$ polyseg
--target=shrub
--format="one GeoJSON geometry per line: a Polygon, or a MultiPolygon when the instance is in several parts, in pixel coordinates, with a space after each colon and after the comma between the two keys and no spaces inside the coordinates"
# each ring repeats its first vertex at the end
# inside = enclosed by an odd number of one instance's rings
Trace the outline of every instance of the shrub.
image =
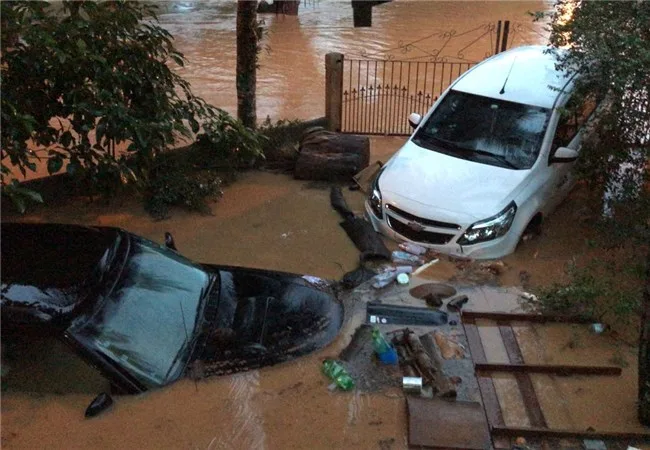
{"type": "Polygon", "coordinates": [[[195,147],[199,150],[198,154],[205,158],[204,165],[230,170],[252,167],[258,160],[264,158],[263,147],[266,138],[259,133],[244,126],[241,121],[234,118],[224,111],[218,110],[215,116],[203,124],[203,131],[197,136],[195,147]]]}
{"type": "Polygon", "coordinates": [[[595,259],[585,266],[579,267],[574,260],[568,265],[567,270],[570,280],[567,284],[555,283],[550,286],[540,288],[537,293],[537,298],[531,302],[534,307],[544,313],[555,314],[575,315],[601,322],[608,321],[626,324],[634,317],[638,315],[640,305],[643,274],[643,267],[632,265],[629,258],[616,259],[612,257],[607,259],[595,259]]]}
{"type": "Polygon", "coordinates": [[[156,160],[149,174],[149,178],[146,184],[144,199],[145,210],[153,217],[159,220],[169,217],[170,206],[176,206],[205,214],[212,213],[208,203],[209,199],[218,199],[222,194],[222,181],[215,170],[198,170],[191,164],[192,152],[188,150],[182,150],[175,154],[171,152],[160,155],[156,160]]]}

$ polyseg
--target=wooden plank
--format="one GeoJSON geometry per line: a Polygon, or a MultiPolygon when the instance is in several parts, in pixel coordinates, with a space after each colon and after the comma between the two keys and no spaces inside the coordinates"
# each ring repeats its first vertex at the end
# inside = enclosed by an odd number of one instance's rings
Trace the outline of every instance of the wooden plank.
{"type": "Polygon", "coordinates": [[[552,315],[528,313],[505,313],[499,312],[477,311],[463,310],[461,314],[461,319],[465,322],[472,322],[477,319],[483,319],[499,321],[519,321],[543,323],[551,322],[574,323],[594,323],[593,319],[578,316],[558,315],[552,315]]]}
{"type": "Polygon", "coordinates": [[[430,399],[407,396],[408,420],[408,442],[410,447],[444,449],[483,450],[489,447],[491,438],[483,409],[480,403],[456,401],[452,402],[434,398],[430,399]],[[458,432],[461,427],[463,432],[458,432]]]}
{"type": "MultiPolygon", "coordinates": [[[[543,413],[530,377],[527,373],[515,373],[515,378],[517,382],[528,417],[530,422],[533,427],[547,428],[548,426],[543,413]]],[[[508,356],[510,363],[520,364],[524,364],[524,359],[522,354],[512,327],[506,322],[498,322],[499,328],[508,356]]]]}
{"type": "Polygon", "coordinates": [[[495,371],[504,372],[537,373],[541,373],[563,375],[610,375],[617,376],[621,374],[622,370],[620,367],[610,366],[582,366],[560,365],[517,364],[504,364],[482,363],[475,363],[475,371],[491,372],[495,371]]]}
{"type": "Polygon", "coordinates": [[[488,422],[491,427],[505,424],[500,406],[493,382],[491,377],[477,375],[478,384],[484,408],[488,422]]]}
{"type": "MultiPolygon", "coordinates": [[[[502,413],[491,376],[481,376],[477,375],[477,379],[480,393],[487,420],[490,427],[497,426],[501,426],[505,424],[502,413]]],[[[468,343],[469,350],[473,361],[486,362],[486,357],[476,325],[464,323],[463,326],[468,343]]]]}
{"type": "Polygon", "coordinates": [[[487,363],[486,357],[478,329],[476,325],[472,324],[463,323],[463,327],[468,341],[468,344],[472,359],[474,363],[487,363]]]}
{"type": "Polygon", "coordinates": [[[650,442],[650,433],[636,432],[595,431],[591,431],[568,429],[555,429],[528,427],[516,427],[496,426],[491,428],[491,432],[493,436],[521,437],[532,438],[565,438],[588,439],[622,440],[638,442],[650,442]]]}

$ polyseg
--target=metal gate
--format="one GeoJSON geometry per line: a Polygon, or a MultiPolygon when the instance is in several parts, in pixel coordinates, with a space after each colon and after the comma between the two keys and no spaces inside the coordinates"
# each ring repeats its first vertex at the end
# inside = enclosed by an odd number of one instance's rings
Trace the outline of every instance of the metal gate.
{"type": "Polygon", "coordinates": [[[476,63],[468,62],[436,62],[371,60],[360,60],[344,59],[344,84],[350,88],[343,90],[342,117],[342,132],[366,134],[399,135],[410,134],[410,127],[406,117],[413,112],[424,115],[442,92],[459,76],[476,63]]]}
{"type": "Polygon", "coordinates": [[[524,44],[526,29],[521,24],[499,21],[495,23],[484,24],[460,34],[455,31],[438,32],[408,43],[402,43],[397,47],[381,52],[370,53],[362,51],[357,55],[346,54],[343,61],[341,100],[341,132],[346,133],[393,135],[409,135],[411,130],[406,117],[413,112],[424,115],[443,92],[462,74],[483,59],[508,48],[516,41],[524,44]]]}

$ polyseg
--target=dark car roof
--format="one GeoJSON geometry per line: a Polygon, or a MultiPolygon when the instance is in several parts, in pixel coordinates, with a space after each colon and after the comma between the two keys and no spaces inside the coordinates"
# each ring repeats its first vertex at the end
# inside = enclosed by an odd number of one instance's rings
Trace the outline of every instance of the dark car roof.
{"type": "MultiPolygon", "coordinates": [[[[3,320],[12,320],[6,314],[9,309],[31,309],[33,318],[37,321],[46,322],[69,313],[89,290],[93,280],[97,278],[102,258],[115,244],[118,234],[118,229],[86,227],[74,225],[59,224],[3,223],[0,225],[1,293],[1,304],[3,308],[3,320]]],[[[21,321],[29,320],[25,316],[28,311],[21,311],[21,321]]]]}

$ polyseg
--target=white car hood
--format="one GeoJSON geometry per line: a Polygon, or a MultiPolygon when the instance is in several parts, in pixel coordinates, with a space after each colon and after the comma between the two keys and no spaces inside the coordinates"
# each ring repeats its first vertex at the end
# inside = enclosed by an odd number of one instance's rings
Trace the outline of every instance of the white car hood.
{"type": "Polygon", "coordinates": [[[397,206],[408,206],[411,213],[426,218],[436,219],[456,217],[457,224],[469,220],[482,220],[499,212],[513,200],[514,190],[521,184],[526,182],[530,170],[514,170],[466,160],[450,156],[420,147],[409,140],[387,164],[379,179],[379,187],[384,200],[397,206]]]}

